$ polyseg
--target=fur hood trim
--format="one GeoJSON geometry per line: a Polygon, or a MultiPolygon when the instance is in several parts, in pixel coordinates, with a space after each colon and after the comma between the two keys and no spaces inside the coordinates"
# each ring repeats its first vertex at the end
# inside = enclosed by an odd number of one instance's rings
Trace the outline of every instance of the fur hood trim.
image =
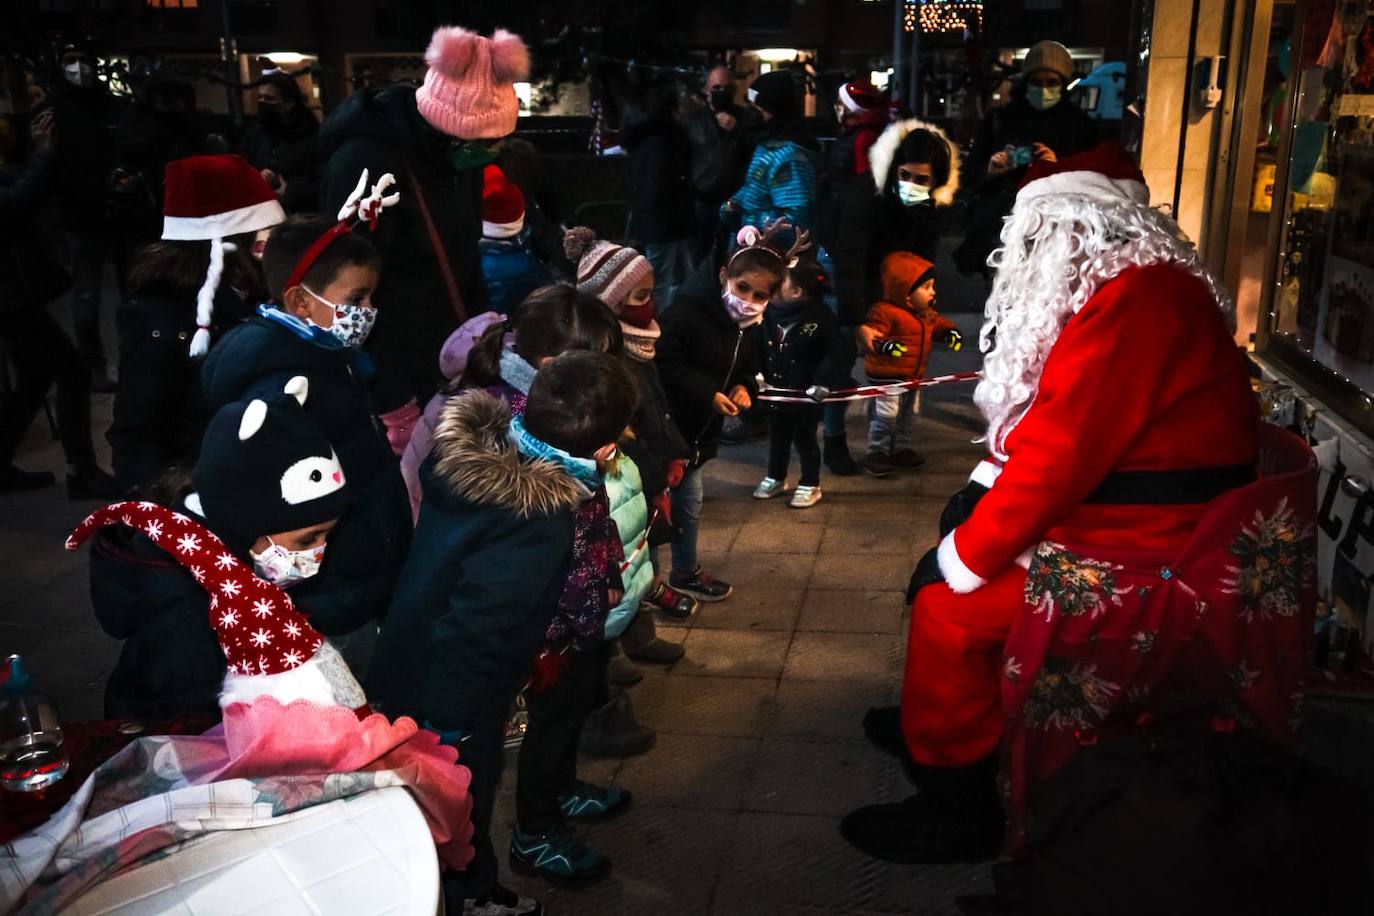
{"type": "Polygon", "coordinates": [[[509,438],[511,411],[504,401],[484,391],[472,390],[450,397],[443,406],[434,436],[435,470],[439,478],[459,496],[475,504],[509,509],[526,518],[576,508],[588,494],[585,488],[560,467],[550,462],[523,458],[509,438]]]}
{"type": "Polygon", "coordinates": [[[952,141],[942,129],[933,124],[913,118],[895,122],[889,125],[872,145],[868,152],[873,180],[875,184],[877,193],[882,193],[888,182],[889,173],[900,144],[913,131],[919,129],[925,130],[939,137],[948,146],[950,157],[949,177],[947,183],[932,189],[931,198],[937,206],[951,205],[959,187],[960,175],[960,153],[957,144],[952,141]]]}

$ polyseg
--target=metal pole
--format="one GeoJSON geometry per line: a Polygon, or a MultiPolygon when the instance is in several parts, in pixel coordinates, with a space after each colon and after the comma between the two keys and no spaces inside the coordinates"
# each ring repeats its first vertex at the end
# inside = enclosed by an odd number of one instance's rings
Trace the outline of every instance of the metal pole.
{"type": "Polygon", "coordinates": [[[909,105],[916,116],[921,117],[925,115],[919,90],[920,66],[921,62],[920,49],[921,42],[920,38],[921,32],[919,19],[911,34],[911,50],[909,64],[909,90],[908,95],[909,105]]]}
{"type": "Polygon", "coordinates": [[[230,0],[221,0],[222,34],[220,40],[220,50],[225,84],[228,113],[234,128],[243,127],[242,94],[238,64],[237,44],[233,36],[229,7],[230,0]]]}
{"type": "Polygon", "coordinates": [[[896,101],[902,96],[902,66],[904,29],[903,18],[904,0],[893,0],[894,21],[894,29],[892,59],[892,74],[889,81],[889,85],[892,101],[896,101]]]}

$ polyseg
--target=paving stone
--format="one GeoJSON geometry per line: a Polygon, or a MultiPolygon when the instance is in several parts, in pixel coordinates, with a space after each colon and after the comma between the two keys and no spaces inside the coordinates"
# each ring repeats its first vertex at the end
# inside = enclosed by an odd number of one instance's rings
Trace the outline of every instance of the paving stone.
{"type": "Polygon", "coordinates": [[[788,653],[783,675],[784,679],[823,680],[883,680],[894,677],[899,673],[904,647],[898,636],[882,634],[824,633],[798,632],[794,636],[788,653]]]}
{"type": "Polygon", "coordinates": [[[817,558],[813,555],[753,552],[744,555],[739,551],[733,551],[718,567],[705,567],[712,574],[742,589],[752,586],[764,586],[774,588],[802,588],[806,586],[817,558]]]}
{"type": "Polygon", "coordinates": [[[692,810],[739,810],[742,794],[752,779],[760,739],[754,738],[686,735],[660,731],[655,748],[649,754],[623,762],[616,781],[633,792],[636,800],[635,811],[626,817],[669,816],[645,814],[642,809],[649,807],[682,808],[692,810]]]}
{"type": "Polygon", "coordinates": [[[765,738],[760,749],[753,782],[744,797],[744,810],[840,817],[861,805],[900,801],[912,792],[897,761],[866,742],[803,741],[778,738],[765,738]]]}
{"type": "Polygon", "coordinates": [[[754,737],[762,732],[775,708],[776,680],[762,678],[692,678],[672,677],[667,679],[654,701],[637,708],[640,720],[653,728],[669,732],[712,736],[754,737]]]}
{"type": "Polygon", "coordinates": [[[97,631],[49,628],[48,638],[29,651],[25,659],[38,685],[58,683],[72,685],[88,685],[112,669],[123,644],[97,631]]]}
{"type": "Polygon", "coordinates": [[[798,588],[754,587],[739,588],[725,602],[701,603],[695,615],[695,626],[706,628],[724,628],[748,630],[779,630],[790,631],[796,624],[803,602],[804,589],[798,588]]]}
{"type": "Polygon", "coordinates": [[[884,681],[853,681],[839,687],[833,682],[783,678],[779,683],[774,699],[774,714],[767,719],[764,730],[766,736],[798,737],[830,740],[863,741],[862,718],[870,707],[894,705],[897,701],[897,683],[895,678],[884,681]]]}
{"type": "Polygon", "coordinates": [[[792,554],[815,554],[827,529],[821,525],[799,524],[796,520],[808,513],[803,511],[790,509],[786,515],[768,513],[769,517],[748,521],[741,526],[738,538],[734,542],[736,552],[792,554]]]}
{"type": "Polygon", "coordinates": [[[885,519],[874,519],[865,524],[845,524],[833,523],[827,527],[820,549],[823,554],[849,554],[860,553],[871,556],[882,555],[896,555],[909,558],[913,550],[912,543],[919,538],[914,523],[892,523],[885,519]]]}
{"type": "MultiPolygon", "coordinates": [[[[690,812],[641,804],[642,796],[636,793],[636,805],[627,814],[608,823],[593,825],[586,840],[591,846],[611,858],[615,896],[653,905],[646,909],[574,909],[569,912],[678,913],[702,913],[723,868],[723,860],[739,814],[734,811],[699,810],[690,812]],[[674,908],[689,903],[692,907],[674,908]]],[[[566,912],[560,901],[558,913],[566,912]]],[[[587,897],[597,897],[596,889],[587,897]]]]}
{"type": "Polygon", "coordinates": [[[809,585],[818,589],[858,589],[905,590],[914,567],[909,555],[893,556],[859,554],[844,554],[822,553],[816,557],[809,585]]]}
{"type": "Polygon", "coordinates": [[[813,589],[806,592],[797,626],[798,631],[881,633],[900,633],[905,601],[902,591],[813,589]]]}
{"type": "Polygon", "coordinates": [[[685,642],[686,656],[672,667],[672,676],[687,675],[776,678],[780,675],[790,639],[790,633],[765,631],[747,632],[736,630],[714,630],[693,627],[685,642]]]}

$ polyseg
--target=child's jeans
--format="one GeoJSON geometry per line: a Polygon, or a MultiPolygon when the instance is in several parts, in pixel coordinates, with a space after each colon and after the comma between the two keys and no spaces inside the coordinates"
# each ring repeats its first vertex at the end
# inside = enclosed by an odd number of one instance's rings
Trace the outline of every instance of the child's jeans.
{"type": "Polygon", "coordinates": [[[610,653],[610,643],[603,644],[584,653],[571,649],[563,656],[567,664],[554,684],[541,693],[526,692],[528,726],[518,756],[516,797],[517,823],[524,833],[544,835],[564,821],[558,798],[574,789],[577,781],[577,761],[579,740],[585,722],[592,710],[607,702],[606,671],[610,653]]]}
{"type": "Polygon", "coordinates": [[[700,467],[688,467],[680,485],[671,492],[672,518],[680,533],[678,539],[672,542],[670,550],[672,560],[670,571],[689,576],[698,566],[697,548],[699,521],[704,495],[704,485],[700,467]]]}
{"type": "Polygon", "coordinates": [[[802,405],[776,405],[770,408],[768,419],[770,440],[767,475],[771,478],[781,480],[786,478],[791,450],[795,444],[800,459],[801,469],[800,486],[819,486],[821,453],[817,440],[817,428],[821,419],[821,408],[802,405]]]}
{"type": "MultiPolygon", "coordinates": [[[[868,403],[869,421],[868,449],[870,453],[890,455],[902,450],[915,450],[914,420],[919,410],[919,393],[913,390],[871,399],[868,403]]],[[[879,385],[888,384],[902,380],[870,378],[870,384],[879,385]]]]}

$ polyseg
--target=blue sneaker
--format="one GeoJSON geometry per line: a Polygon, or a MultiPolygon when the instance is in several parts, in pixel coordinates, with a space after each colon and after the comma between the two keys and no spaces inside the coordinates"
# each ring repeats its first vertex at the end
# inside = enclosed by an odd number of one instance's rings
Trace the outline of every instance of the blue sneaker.
{"type": "Polygon", "coordinates": [[[509,856],[510,867],[518,874],[543,878],[556,886],[572,888],[583,887],[599,882],[609,875],[610,859],[584,846],[566,825],[560,825],[544,835],[526,834],[517,825],[512,835],[509,856]]]}
{"type": "Polygon", "coordinates": [[[629,791],[613,785],[604,788],[584,783],[578,782],[573,791],[559,798],[559,806],[564,816],[570,820],[596,821],[611,819],[625,812],[630,806],[633,797],[629,791]]]}

